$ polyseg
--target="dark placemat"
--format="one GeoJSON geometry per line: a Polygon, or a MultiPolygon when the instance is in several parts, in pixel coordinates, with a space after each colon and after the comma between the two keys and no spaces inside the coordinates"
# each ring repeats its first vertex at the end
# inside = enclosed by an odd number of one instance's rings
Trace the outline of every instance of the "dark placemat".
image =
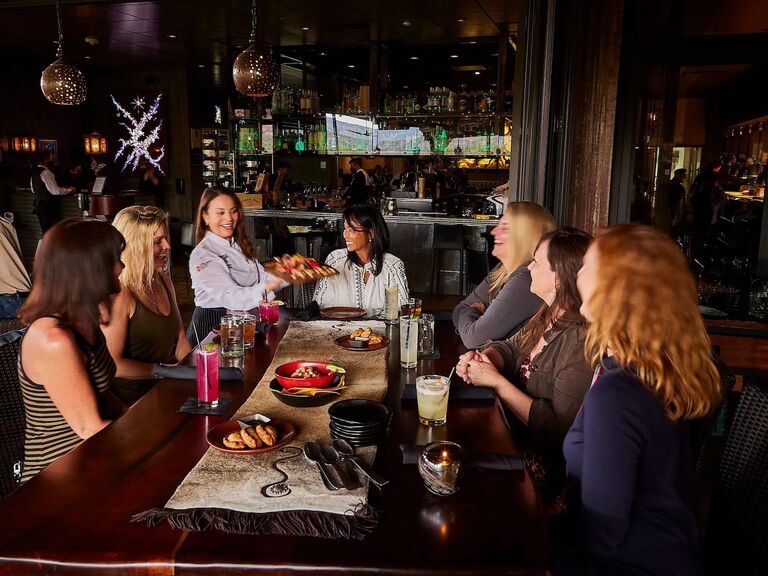
{"type": "MultiPolygon", "coordinates": [[[[452,385],[450,389],[449,402],[452,400],[479,400],[483,401],[494,400],[496,397],[495,389],[488,387],[473,386],[460,384],[458,385],[452,385]]],[[[416,387],[414,383],[405,386],[400,400],[416,400],[416,387]]]]}
{"type": "Polygon", "coordinates": [[[436,360],[441,358],[441,354],[440,354],[439,350],[436,349],[433,353],[429,354],[418,354],[418,359],[423,360],[436,360]]]}
{"type": "Polygon", "coordinates": [[[198,407],[197,401],[197,397],[188,397],[178,410],[180,412],[197,415],[221,415],[225,413],[232,401],[230,398],[220,398],[217,408],[207,409],[198,407]]]}

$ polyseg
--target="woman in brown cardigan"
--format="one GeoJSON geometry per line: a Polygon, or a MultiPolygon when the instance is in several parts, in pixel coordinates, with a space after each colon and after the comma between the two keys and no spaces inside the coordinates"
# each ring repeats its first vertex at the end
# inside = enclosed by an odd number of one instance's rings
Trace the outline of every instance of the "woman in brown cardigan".
{"type": "Polygon", "coordinates": [[[576,277],[591,239],[590,235],[580,230],[564,228],[543,235],[529,267],[531,274],[531,291],[545,302],[519,333],[506,340],[492,343],[481,351],[468,352],[461,357],[456,372],[467,382],[474,385],[492,387],[512,415],[528,428],[528,434],[516,435],[525,455],[526,462],[545,498],[558,494],[564,477],[564,462],[562,452],[562,442],[576,415],[591,381],[592,374],[584,354],[586,331],[585,321],[579,312],[581,301],[576,285],[576,277]]]}

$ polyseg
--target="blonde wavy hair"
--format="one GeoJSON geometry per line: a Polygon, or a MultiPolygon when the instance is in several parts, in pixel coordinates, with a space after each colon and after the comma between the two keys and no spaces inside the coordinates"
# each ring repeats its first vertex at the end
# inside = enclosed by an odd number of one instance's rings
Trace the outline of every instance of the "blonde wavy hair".
{"type": "MultiPolygon", "coordinates": [[[[122,254],[122,260],[125,266],[119,278],[121,283],[131,290],[134,294],[149,296],[152,279],[156,271],[153,251],[154,239],[154,234],[161,225],[165,225],[168,234],[168,213],[161,209],[153,206],[131,206],[119,211],[112,224],[125,237],[126,247],[122,254]]],[[[167,267],[160,272],[168,273],[167,267]]]]}
{"type": "Polygon", "coordinates": [[[496,296],[513,272],[521,266],[526,265],[533,259],[533,255],[541,237],[556,228],[554,217],[545,207],[531,202],[511,202],[507,206],[504,214],[511,219],[507,247],[510,266],[509,270],[501,263],[491,271],[489,279],[489,296],[491,300],[496,296]]]}
{"type": "Polygon", "coordinates": [[[585,347],[587,358],[595,365],[603,359],[609,348],[619,365],[633,369],[642,383],[659,399],[668,418],[673,421],[703,417],[715,407],[720,399],[720,378],[712,359],[711,345],[699,312],[696,286],[684,257],[676,244],[666,235],[649,227],[632,224],[622,224],[600,232],[595,239],[597,274],[595,290],[588,304],[592,322],[588,330],[585,347]]]}

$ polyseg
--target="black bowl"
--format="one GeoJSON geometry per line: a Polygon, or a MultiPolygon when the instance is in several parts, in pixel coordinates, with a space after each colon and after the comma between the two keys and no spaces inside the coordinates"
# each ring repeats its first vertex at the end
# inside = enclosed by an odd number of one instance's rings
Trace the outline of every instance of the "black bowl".
{"type": "Polygon", "coordinates": [[[389,420],[383,421],[379,423],[375,423],[362,425],[350,425],[332,418],[331,417],[330,424],[332,428],[334,428],[340,432],[354,434],[363,434],[373,432],[387,428],[389,425],[389,420]]]}
{"type": "Polygon", "coordinates": [[[337,402],[330,407],[328,411],[331,418],[341,424],[354,426],[367,425],[375,425],[383,423],[388,423],[391,416],[391,410],[385,405],[379,402],[363,399],[351,399],[337,402]]]}
{"type": "MultiPolygon", "coordinates": [[[[276,378],[273,378],[269,385],[269,387],[275,397],[285,404],[294,407],[313,407],[323,405],[338,399],[340,397],[336,394],[322,393],[313,396],[292,394],[284,392],[282,385],[278,382],[276,378]]],[[[340,375],[337,375],[331,384],[331,388],[339,384],[340,375]]]]}
{"type": "Polygon", "coordinates": [[[355,438],[339,434],[335,432],[331,431],[331,437],[335,439],[342,439],[348,442],[352,447],[359,447],[379,444],[386,439],[388,432],[374,437],[355,438]]]}
{"type": "Polygon", "coordinates": [[[334,431],[340,434],[348,436],[370,436],[380,434],[387,431],[389,427],[388,423],[374,428],[364,429],[351,429],[339,426],[335,422],[331,422],[329,426],[330,430],[334,431]]]}

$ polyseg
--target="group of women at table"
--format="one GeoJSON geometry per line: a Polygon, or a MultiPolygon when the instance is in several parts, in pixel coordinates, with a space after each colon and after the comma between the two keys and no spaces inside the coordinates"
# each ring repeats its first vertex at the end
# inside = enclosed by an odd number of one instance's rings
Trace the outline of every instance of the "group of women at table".
{"type": "MultiPolygon", "coordinates": [[[[625,224],[601,231],[595,238],[575,228],[557,228],[549,211],[533,203],[511,203],[492,234],[499,265],[453,312],[454,325],[469,351],[458,359],[457,374],[471,385],[493,387],[512,418],[516,438],[549,513],[575,519],[579,528],[566,531],[555,558],[555,573],[597,573],[692,574],[697,572],[697,528],[692,503],[692,469],[686,422],[709,414],[720,401],[719,379],[699,312],[695,287],[684,258],[671,239],[649,228],[625,224]]],[[[211,187],[203,193],[197,214],[196,245],[188,262],[196,301],[191,324],[185,334],[169,274],[168,214],[157,208],[134,206],[121,211],[112,225],[93,221],[64,220],[45,234],[37,257],[32,291],[19,316],[28,327],[21,345],[18,368],[26,410],[25,481],[80,442],[101,430],[153,385],[164,364],[174,364],[188,354],[193,335],[206,335],[228,310],[250,310],[286,285],[262,267],[246,234],[240,201],[229,191],[211,187]]],[[[389,236],[382,215],[371,206],[353,206],[344,212],[344,247],[330,254],[326,262],[339,270],[339,276],[319,282],[314,295],[322,306],[353,305],[375,314],[383,308],[385,286],[396,283],[402,304],[409,294],[403,262],[388,252],[389,236]]]]}

